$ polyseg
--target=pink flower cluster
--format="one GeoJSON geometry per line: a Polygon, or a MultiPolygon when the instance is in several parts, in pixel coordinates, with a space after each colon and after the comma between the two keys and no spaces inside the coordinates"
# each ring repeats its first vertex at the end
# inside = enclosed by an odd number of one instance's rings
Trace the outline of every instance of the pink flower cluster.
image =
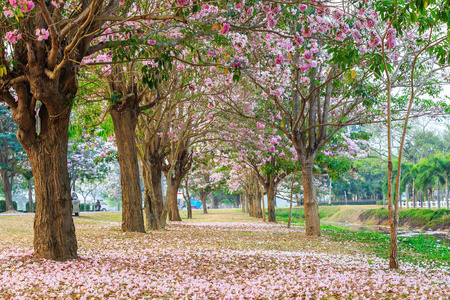
{"type": "Polygon", "coordinates": [[[223,24],[223,29],[221,30],[221,34],[225,34],[228,33],[228,32],[230,28],[230,24],[226,23],[223,24]]]}
{"type": "Polygon", "coordinates": [[[47,40],[49,36],[49,31],[45,29],[36,29],[35,35],[36,35],[38,41],[40,41],[47,40]]]}
{"type": "Polygon", "coordinates": [[[15,44],[22,38],[22,36],[16,28],[15,30],[7,32],[6,34],[6,38],[10,43],[15,44]]]}
{"type": "Polygon", "coordinates": [[[22,12],[27,12],[31,11],[34,7],[35,5],[33,1],[15,0],[9,0],[9,4],[11,5],[13,9],[18,9],[22,12]]]}
{"type": "Polygon", "coordinates": [[[13,241],[7,246],[3,238],[0,253],[0,297],[11,299],[39,298],[122,299],[163,298],[170,299],[447,299],[450,295],[449,271],[404,264],[399,271],[387,270],[385,260],[352,251],[352,255],[335,253],[335,247],[357,250],[357,245],[336,245],[322,237],[313,241],[304,238],[304,232],[298,228],[286,229],[277,224],[257,223],[198,223],[168,224],[168,231],[154,234],[128,234],[117,232],[120,223],[90,223],[86,220],[77,220],[76,224],[79,235],[80,259],[62,262],[35,259],[30,253],[30,249],[13,246],[13,241]]]}

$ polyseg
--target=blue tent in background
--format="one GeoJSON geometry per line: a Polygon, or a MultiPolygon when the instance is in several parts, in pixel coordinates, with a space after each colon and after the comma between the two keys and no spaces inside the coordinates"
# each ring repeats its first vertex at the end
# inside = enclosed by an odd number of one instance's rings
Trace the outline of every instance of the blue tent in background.
{"type": "MultiPolygon", "coordinates": [[[[202,206],[202,202],[194,199],[195,198],[191,198],[191,203],[192,209],[200,209],[202,206]]],[[[184,200],[183,203],[183,204],[181,209],[185,209],[187,208],[187,204],[184,200]]]]}
{"type": "Polygon", "coordinates": [[[191,204],[192,208],[200,209],[202,206],[202,202],[194,199],[192,197],[191,199],[191,204]]]}

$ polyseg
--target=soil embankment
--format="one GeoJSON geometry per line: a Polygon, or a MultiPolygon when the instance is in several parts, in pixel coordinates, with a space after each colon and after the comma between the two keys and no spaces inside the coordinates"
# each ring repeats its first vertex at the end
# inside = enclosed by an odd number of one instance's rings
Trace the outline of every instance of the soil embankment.
{"type": "MultiPolygon", "coordinates": [[[[389,225],[388,212],[387,208],[383,208],[377,205],[352,206],[319,206],[319,213],[321,220],[335,222],[346,222],[367,225],[389,225]]],[[[446,209],[425,209],[418,208],[414,209],[401,209],[399,213],[399,226],[416,229],[446,231],[450,231],[450,210],[446,209]]],[[[295,207],[293,210],[293,220],[304,220],[304,213],[302,207],[295,207]]],[[[288,217],[289,212],[287,208],[279,208],[276,216],[283,220],[288,217]]]]}

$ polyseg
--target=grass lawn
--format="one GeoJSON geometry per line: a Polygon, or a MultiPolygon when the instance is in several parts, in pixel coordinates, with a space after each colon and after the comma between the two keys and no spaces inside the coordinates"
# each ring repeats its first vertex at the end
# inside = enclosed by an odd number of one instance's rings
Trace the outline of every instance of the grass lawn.
{"type": "MultiPolygon", "coordinates": [[[[410,262],[420,265],[427,265],[450,266],[450,241],[446,239],[442,239],[428,235],[423,234],[409,237],[399,237],[399,257],[401,261],[410,262]]],[[[331,239],[338,242],[347,242],[351,241],[360,243],[362,251],[387,259],[389,257],[390,245],[390,235],[368,231],[355,231],[322,224],[322,233],[331,239]]],[[[354,206],[333,206],[329,207],[319,207],[319,214],[322,220],[332,217],[337,217],[348,212],[352,214],[360,209],[364,209],[371,213],[378,211],[369,206],[359,206],[356,210],[351,208],[354,206]]],[[[293,211],[292,220],[294,225],[304,225],[304,209],[296,207],[293,211]]],[[[287,224],[289,212],[288,208],[276,208],[276,219],[287,224]]],[[[416,212],[415,210],[405,211],[405,213],[412,213],[424,215],[428,212],[416,212]]],[[[436,209],[433,213],[440,212],[436,209]]]]}
{"type": "Polygon", "coordinates": [[[301,227],[286,229],[284,224],[269,224],[250,218],[238,210],[210,210],[206,216],[200,211],[194,211],[194,219],[180,222],[169,222],[166,231],[151,232],[144,234],[120,232],[120,213],[92,213],[74,217],[79,248],[79,259],[65,262],[55,262],[34,258],[32,246],[32,216],[0,216],[0,298],[14,299],[39,298],[70,299],[388,299],[447,299],[450,295],[450,273],[445,268],[437,266],[419,266],[409,262],[403,262],[400,270],[394,271],[387,270],[387,260],[373,254],[367,242],[356,239],[342,239],[328,235],[318,238],[306,238],[301,227]]]}

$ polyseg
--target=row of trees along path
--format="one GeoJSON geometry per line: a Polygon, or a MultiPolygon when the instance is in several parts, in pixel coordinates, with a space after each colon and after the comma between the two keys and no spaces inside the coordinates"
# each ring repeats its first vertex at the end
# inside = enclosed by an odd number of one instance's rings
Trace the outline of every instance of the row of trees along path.
{"type": "MultiPolygon", "coordinates": [[[[176,193],[189,169],[200,170],[203,163],[216,171],[191,179],[200,194],[212,191],[225,177],[217,174],[227,171],[232,188],[238,188],[240,172],[249,168],[254,173],[245,175],[249,181],[245,188],[253,215],[259,216],[259,206],[249,195],[268,194],[269,221],[275,221],[273,200],[277,187],[286,176],[300,169],[305,205],[306,235],[317,236],[321,234],[316,196],[315,175],[328,171],[331,177],[351,170],[351,160],[361,156],[358,137],[342,134],[343,127],[352,125],[385,121],[389,132],[392,120],[406,119],[443,107],[443,103],[412,106],[414,100],[423,94],[436,95],[440,88],[434,83],[445,74],[447,63],[446,32],[439,24],[450,19],[446,4],[434,1],[403,4],[384,2],[345,3],[341,5],[313,3],[235,2],[219,1],[215,3],[181,0],[172,3],[123,1],[48,2],[21,0],[0,3],[4,10],[0,20],[0,44],[4,45],[0,57],[0,101],[6,103],[18,128],[17,137],[30,162],[35,181],[36,213],[34,228],[34,249],[37,257],[58,260],[77,258],[77,242],[71,214],[71,187],[67,162],[70,117],[75,104],[88,114],[95,107],[104,110],[101,122],[108,114],[112,120],[121,174],[123,213],[123,231],[145,232],[139,171],[143,174],[147,225],[151,229],[164,228],[166,219],[179,220],[176,193]],[[164,202],[160,186],[161,171],[166,176],[168,187],[164,202]],[[404,105],[405,96],[409,101],[408,107],[404,105]]],[[[398,202],[394,205],[391,191],[388,198],[392,224],[392,243],[395,248],[398,202]]],[[[391,268],[399,267],[396,249],[391,254],[391,268]]],[[[390,175],[389,192],[393,188],[390,175]]]]}

